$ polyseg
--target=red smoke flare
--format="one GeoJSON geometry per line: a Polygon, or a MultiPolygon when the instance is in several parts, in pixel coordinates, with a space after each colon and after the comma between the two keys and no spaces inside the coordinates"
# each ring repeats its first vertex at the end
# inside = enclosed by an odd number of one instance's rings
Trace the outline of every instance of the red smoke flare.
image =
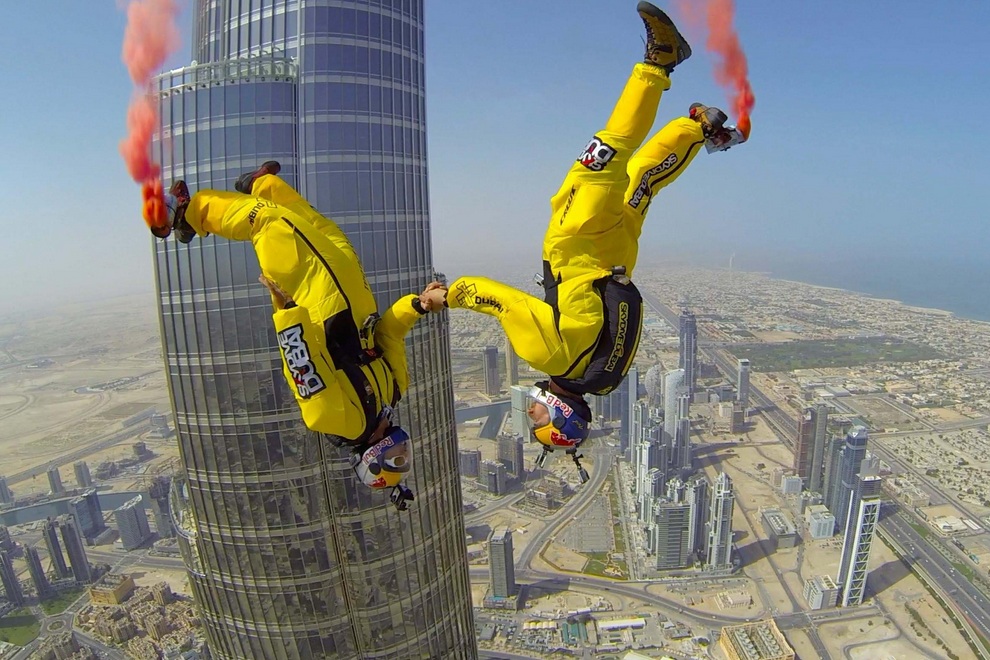
{"type": "Polygon", "coordinates": [[[737,119],[737,127],[748,139],[751,129],[750,115],[756,101],[748,77],[748,63],[733,25],[734,11],[733,0],[708,0],[706,10],[707,21],[709,32],[707,48],[718,55],[721,60],[716,63],[715,78],[718,83],[733,90],[732,107],[737,119]]]}
{"type": "Polygon", "coordinates": [[[701,12],[704,11],[704,22],[708,29],[707,49],[718,56],[715,69],[715,78],[720,85],[727,88],[733,95],[731,101],[733,113],[737,118],[737,127],[748,139],[751,128],[750,115],[755,103],[755,98],[748,79],[748,65],[737,34],[733,26],[734,12],[734,0],[704,0],[700,4],[694,1],[680,0],[678,4],[679,10],[691,24],[700,28],[702,21],[701,12]]]}
{"type": "Polygon", "coordinates": [[[131,177],[142,186],[143,215],[150,228],[164,227],[167,223],[159,165],[151,159],[150,147],[153,134],[159,123],[157,105],[151,90],[151,78],[162,66],[165,60],[179,46],[180,38],[176,24],[179,8],[176,0],[131,0],[127,6],[128,19],[123,42],[122,58],[137,89],[128,109],[127,118],[128,132],[119,147],[131,177]]]}

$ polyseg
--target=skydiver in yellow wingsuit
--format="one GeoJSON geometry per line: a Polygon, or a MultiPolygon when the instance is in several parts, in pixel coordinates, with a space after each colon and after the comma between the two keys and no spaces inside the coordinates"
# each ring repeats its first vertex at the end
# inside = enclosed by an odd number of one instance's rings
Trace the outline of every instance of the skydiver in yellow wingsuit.
{"type": "MultiPolygon", "coordinates": [[[[312,430],[329,435],[333,442],[353,448],[351,463],[361,481],[372,488],[392,488],[391,499],[401,511],[414,494],[400,482],[411,467],[411,444],[407,432],[392,423],[392,410],[409,385],[404,338],[419,317],[427,313],[433,303],[413,294],[402,297],[379,317],[375,301],[353,246],[335,223],[318,213],[300,194],[277,175],[281,168],[277,161],[268,161],[255,171],[241,176],[235,185],[238,192],[203,190],[191,196],[184,181],[175,182],[164,199],[168,214],[168,227],[182,243],[210,234],[253,243],[262,272],[260,280],[272,293],[275,329],[283,360],[283,372],[298,402],[304,422],[312,430]]],[[[432,282],[426,290],[442,286],[432,282]]],[[[163,239],[169,231],[158,232],[163,239]]]]}
{"type": "MultiPolygon", "coordinates": [[[[642,324],[642,299],[632,280],[644,218],[655,195],[683,172],[704,144],[711,151],[724,150],[744,139],[735,128],[724,126],[727,116],[717,108],[693,104],[688,117],[676,118],[643,144],[653,125],[662,92],[670,87],[670,72],[691,55],[691,48],[665,13],[646,1],[636,7],[646,27],[646,61],[636,64],[604,129],[593,136],[551,200],[552,214],[543,247],[543,300],[485,277],[461,277],[446,290],[439,288],[424,294],[437,312],[441,306],[470,309],[498,318],[516,354],[550,378],[532,388],[529,415],[534,437],[546,447],[540,463],[552,448],[563,448],[576,459],[576,447],[587,438],[591,416],[584,394],[604,395],[616,388],[625,376],[636,352],[642,324]]],[[[588,478],[578,462],[582,479],[588,478]]]]}

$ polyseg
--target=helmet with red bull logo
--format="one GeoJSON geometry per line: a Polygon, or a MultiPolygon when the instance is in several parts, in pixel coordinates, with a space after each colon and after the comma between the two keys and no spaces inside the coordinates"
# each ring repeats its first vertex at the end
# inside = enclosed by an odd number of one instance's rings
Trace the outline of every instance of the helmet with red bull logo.
{"type": "Polygon", "coordinates": [[[546,423],[537,425],[530,416],[532,435],[547,449],[575,449],[588,437],[591,415],[588,405],[582,398],[576,398],[551,391],[547,381],[542,381],[531,388],[529,394],[535,405],[544,407],[548,414],[546,423]]]}
{"type": "Polygon", "coordinates": [[[403,478],[411,469],[412,450],[410,437],[401,427],[393,426],[387,429],[381,440],[353,453],[351,459],[351,467],[363,484],[375,489],[392,488],[399,485],[403,478]]]}

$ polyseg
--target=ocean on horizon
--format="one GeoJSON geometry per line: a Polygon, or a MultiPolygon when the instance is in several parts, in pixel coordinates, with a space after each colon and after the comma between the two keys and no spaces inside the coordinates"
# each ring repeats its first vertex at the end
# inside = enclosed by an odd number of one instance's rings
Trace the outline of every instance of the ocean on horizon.
{"type": "Polygon", "coordinates": [[[966,319],[990,322],[990,263],[978,263],[971,260],[954,262],[907,258],[869,258],[845,259],[828,262],[798,262],[774,263],[768,270],[771,277],[842,289],[878,298],[897,300],[906,305],[947,311],[966,319]]]}

